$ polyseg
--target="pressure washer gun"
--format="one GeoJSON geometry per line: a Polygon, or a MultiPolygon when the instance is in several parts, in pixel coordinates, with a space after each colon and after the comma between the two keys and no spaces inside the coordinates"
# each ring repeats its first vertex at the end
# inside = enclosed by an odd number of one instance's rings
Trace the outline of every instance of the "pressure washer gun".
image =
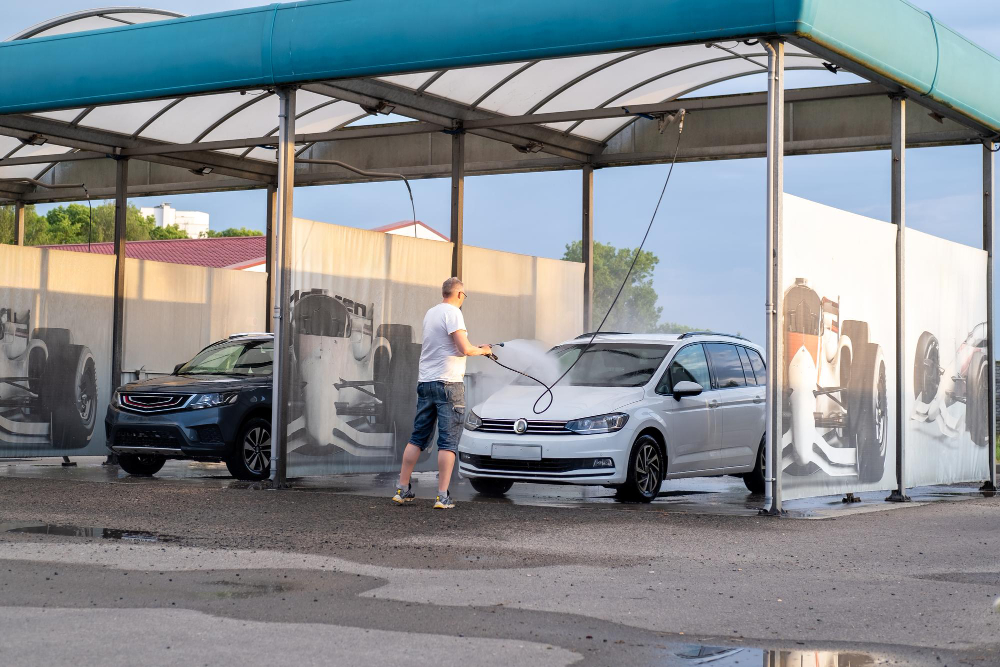
{"type": "MultiPolygon", "coordinates": [[[[503,347],[504,343],[501,342],[497,343],[490,344],[491,349],[497,347],[503,347]]],[[[494,361],[498,360],[497,356],[491,352],[491,354],[485,356],[490,359],[494,361]]]]}

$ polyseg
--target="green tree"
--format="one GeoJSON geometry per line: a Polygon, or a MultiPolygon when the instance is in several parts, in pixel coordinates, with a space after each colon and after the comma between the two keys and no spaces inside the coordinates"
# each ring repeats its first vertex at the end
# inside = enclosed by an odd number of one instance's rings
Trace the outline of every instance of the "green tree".
{"type": "Polygon", "coordinates": [[[176,224],[163,227],[153,227],[150,231],[150,238],[154,240],[187,239],[189,235],[176,224]]]}
{"type": "MultiPolygon", "coordinates": [[[[13,244],[16,240],[14,237],[14,206],[4,206],[0,208],[0,244],[13,244]]],[[[25,242],[27,242],[34,230],[36,233],[40,226],[44,227],[44,218],[39,216],[36,211],[34,205],[27,205],[25,208],[25,242]]]]}
{"type": "MultiPolygon", "coordinates": [[[[659,261],[655,254],[644,250],[640,254],[626,286],[604,326],[604,330],[643,333],[683,333],[697,328],[671,322],[660,322],[663,308],[657,305],[658,296],[652,284],[653,272],[659,261]]],[[[628,248],[616,248],[609,244],[594,242],[594,327],[598,325],[606,314],[636,255],[636,251],[628,248]]],[[[582,262],[582,241],[576,241],[567,245],[563,260],[582,262]]]]}
{"type": "Polygon", "coordinates": [[[230,228],[220,231],[209,230],[205,233],[203,233],[203,237],[208,238],[233,237],[263,236],[262,232],[244,227],[238,228],[230,228]]]}

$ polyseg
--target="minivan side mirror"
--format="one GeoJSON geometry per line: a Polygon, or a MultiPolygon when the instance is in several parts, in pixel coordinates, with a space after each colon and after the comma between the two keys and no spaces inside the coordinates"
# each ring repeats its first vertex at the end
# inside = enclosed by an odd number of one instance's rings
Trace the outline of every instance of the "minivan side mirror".
{"type": "Polygon", "coordinates": [[[180,363],[175,366],[173,371],[173,375],[177,375],[179,371],[185,364],[184,363],[180,363]]]}
{"type": "Polygon", "coordinates": [[[696,396],[702,393],[704,389],[700,384],[690,381],[681,381],[674,385],[672,393],[675,399],[679,401],[682,398],[688,396],[696,396]]]}

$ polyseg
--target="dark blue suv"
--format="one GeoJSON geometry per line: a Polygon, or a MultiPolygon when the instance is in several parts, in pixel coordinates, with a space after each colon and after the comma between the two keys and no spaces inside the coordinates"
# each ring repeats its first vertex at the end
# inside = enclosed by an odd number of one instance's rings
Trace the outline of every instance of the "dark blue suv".
{"type": "Polygon", "coordinates": [[[268,477],[271,452],[271,419],[273,340],[272,334],[239,334],[208,346],[187,363],[178,365],[173,374],[124,385],[113,394],[105,422],[108,447],[117,454],[121,468],[133,475],[153,475],[161,469],[167,459],[187,459],[225,462],[232,476],[244,480],[260,480],[268,477]]]}

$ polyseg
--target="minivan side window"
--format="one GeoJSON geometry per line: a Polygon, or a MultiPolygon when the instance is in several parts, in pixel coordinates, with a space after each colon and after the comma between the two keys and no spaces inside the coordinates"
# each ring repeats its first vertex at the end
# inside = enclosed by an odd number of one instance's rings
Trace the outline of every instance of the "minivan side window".
{"type": "Polygon", "coordinates": [[[746,385],[742,364],[736,346],[728,343],[706,343],[705,346],[711,359],[713,372],[719,389],[743,387],[746,385]]]}
{"type": "Polygon", "coordinates": [[[742,365],[747,386],[752,386],[756,385],[755,374],[750,361],[747,348],[738,345],[737,347],[742,365]]]}
{"type": "Polygon", "coordinates": [[[766,370],[765,365],[759,353],[755,350],[749,348],[746,350],[748,355],[757,381],[757,385],[762,386],[766,385],[766,370]]]}
{"type": "Polygon", "coordinates": [[[677,383],[683,381],[689,381],[697,383],[707,390],[711,388],[711,383],[706,356],[701,344],[693,344],[684,347],[676,353],[667,370],[663,375],[656,388],[656,393],[670,394],[677,383]]]}

